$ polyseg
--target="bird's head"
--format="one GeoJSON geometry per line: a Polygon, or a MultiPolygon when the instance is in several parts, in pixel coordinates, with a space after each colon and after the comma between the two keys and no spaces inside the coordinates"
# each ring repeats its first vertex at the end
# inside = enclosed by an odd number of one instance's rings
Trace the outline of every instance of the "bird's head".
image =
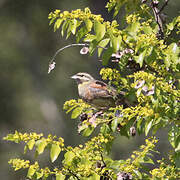
{"type": "Polygon", "coordinates": [[[94,79],[90,74],[82,72],[80,72],[76,74],[71,77],[71,78],[76,80],[78,84],[82,84],[81,83],[90,81],[94,80],[94,79]]]}

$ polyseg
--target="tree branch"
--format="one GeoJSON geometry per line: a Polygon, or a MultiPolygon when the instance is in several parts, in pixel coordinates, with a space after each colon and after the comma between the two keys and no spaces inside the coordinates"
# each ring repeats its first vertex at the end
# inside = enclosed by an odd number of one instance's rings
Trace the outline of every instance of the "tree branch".
{"type": "Polygon", "coordinates": [[[159,11],[160,14],[168,4],[169,0],[165,0],[165,2],[159,11]]]}
{"type": "Polygon", "coordinates": [[[77,46],[89,46],[89,44],[85,43],[79,43],[77,44],[70,44],[61,48],[57,50],[50,62],[49,64],[52,64],[54,61],[56,56],[63,50],[70,47],[77,46]]]}
{"type": "Polygon", "coordinates": [[[164,37],[163,25],[162,20],[160,16],[160,10],[158,8],[158,4],[159,2],[155,0],[151,0],[151,5],[155,18],[156,22],[158,25],[158,32],[157,36],[159,39],[163,39],[164,37]]]}

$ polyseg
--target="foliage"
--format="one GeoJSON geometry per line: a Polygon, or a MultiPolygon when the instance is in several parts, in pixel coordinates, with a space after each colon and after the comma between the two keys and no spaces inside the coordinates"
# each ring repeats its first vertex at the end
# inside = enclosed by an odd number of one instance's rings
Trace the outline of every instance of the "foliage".
{"type": "MultiPolygon", "coordinates": [[[[165,1],[140,1],[134,0],[132,5],[132,0],[110,0],[107,4],[106,8],[110,11],[114,9],[114,19],[112,22],[106,21],[99,15],[92,14],[89,8],[82,10],[78,9],[70,12],[57,10],[49,14],[50,24],[54,24],[54,31],[61,29],[61,35],[67,38],[71,35],[75,36],[77,43],[82,42],[88,47],[88,51],[91,56],[97,48],[98,52],[98,57],[102,58],[102,63],[103,67],[100,72],[103,80],[108,80],[108,84],[115,87],[119,93],[122,91],[126,94],[119,97],[119,101],[116,107],[112,107],[104,111],[100,111],[81,100],[70,100],[64,103],[64,109],[67,113],[72,112],[71,119],[81,118],[78,127],[78,132],[85,136],[90,136],[96,128],[100,126],[98,135],[94,137],[84,145],[80,145],[76,147],[65,147],[63,139],[50,135],[46,138],[35,133],[29,134],[22,134],[18,132],[14,134],[10,134],[3,139],[18,143],[22,141],[25,142],[25,151],[35,148],[38,155],[43,153],[45,149],[50,149],[50,158],[53,163],[57,158],[62,150],[64,153],[64,159],[62,162],[62,167],[51,170],[47,167],[43,169],[39,166],[38,161],[32,164],[28,161],[17,159],[13,159],[8,162],[17,170],[23,168],[28,168],[28,172],[27,177],[31,179],[45,179],[51,175],[56,176],[56,179],[118,179],[178,179],[180,175],[178,171],[180,167],[180,118],[180,110],[179,70],[180,66],[179,47],[179,40],[173,36],[178,35],[180,31],[180,16],[176,17],[170,22],[165,24],[160,15],[167,3],[163,4],[161,9],[158,9],[160,4],[165,1]],[[110,149],[117,132],[123,136],[130,137],[136,135],[136,129],[139,134],[143,133],[147,136],[151,130],[154,135],[159,128],[165,127],[169,128],[168,139],[173,148],[173,152],[169,159],[158,161],[160,165],[153,168],[149,171],[147,164],[154,164],[152,157],[157,140],[154,138],[146,139],[146,145],[140,147],[141,151],[134,151],[130,159],[124,160],[114,160],[106,155],[112,150],[110,149]],[[125,7],[126,13],[124,17],[125,27],[121,29],[115,19],[122,7],[125,7]],[[115,62],[114,68],[106,67],[115,62]]],[[[55,62],[53,58],[53,62],[50,64],[51,70],[55,68],[55,62]]]]}
{"type": "MultiPolygon", "coordinates": [[[[83,145],[80,145],[74,148],[70,146],[66,147],[65,148],[62,137],[58,139],[54,136],[50,135],[46,138],[43,137],[43,134],[38,134],[34,133],[26,134],[28,133],[23,134],[17,131],[13,134],[9,134],[3,139],[17,143],[24,142],[25,144],[25,154],[28,146],[29,150],[35,149],[35,153],[39,155],[43,153],[47,148],[50,152],[50,158],[53,163],[56,160],[60,154],[60,152],[64,152],[64,157],[61,168],[55,168],[51,169],[48,167],[41,168],[37,161],[33,163],[28,160],[18,159],[11,159],[9,162],[16,171],[20,169],[28,169],[27,173],[27,177],[31,179],[38,179],[42,178],[45,179],[51,176],[55,176],[57,180],[61,179],[65,179],[67,177],[70,179],[99,179],[103,177],[107,177],[115,180],[118,176],[116,172],[124,172],[129,173],[136,179],[148,178],[147,172],[141,172],[142,169],[147,170],[147,164],[154,164],[153,160],[149,157],[153,156],[152,152],[155,152],[154,148],[158,140],[153,137],[146,140],[146,145],[142,145],[140,148],[140,151],[134,151],[129,159],[123,160],[115,161],[108,157],[104,157],[103,154],[108,152],[114,137],[110,134],[106,133],[101,129],[102,133],[95,137],[94,137],[83,145]]],[[[162,161],[160,165],[160,172],[157,167],[151,171],[152,177],[154,176],[161,177],[170,176],[174,178],[178,176],[177,172],[177,168],[173,165],[165,166],[165,163],[162,161]],[[169,174],[170,168],[173,168],[173,171],[169,174]],[[161,170],[163,173],[162,175],[161,170]]]]}

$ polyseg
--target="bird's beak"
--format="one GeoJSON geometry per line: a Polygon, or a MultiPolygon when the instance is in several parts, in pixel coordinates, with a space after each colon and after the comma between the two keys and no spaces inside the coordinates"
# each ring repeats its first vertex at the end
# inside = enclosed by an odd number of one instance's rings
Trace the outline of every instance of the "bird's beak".
{"type": "Polygon", "coordinates": [[[77,79],[77,75],[74,75],[70,77],[73,79],[77,79]]]}

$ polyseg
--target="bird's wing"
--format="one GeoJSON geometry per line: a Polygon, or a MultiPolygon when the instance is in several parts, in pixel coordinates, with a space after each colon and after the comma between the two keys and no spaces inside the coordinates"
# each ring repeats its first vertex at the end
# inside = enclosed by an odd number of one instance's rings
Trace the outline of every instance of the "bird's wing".
{"type": "Polygon", "coordinates": [[[94,94],[94,97],[102,97],[106,98],[107,97],[111,97],[116,96],[116,91],[115,89],[111,87],[111,88],[105,83],[101,81],[96,80],[96,82],[95,80],[92,84],[91,82],[89,89],[90,88],[89,90],[94,94]]]}

